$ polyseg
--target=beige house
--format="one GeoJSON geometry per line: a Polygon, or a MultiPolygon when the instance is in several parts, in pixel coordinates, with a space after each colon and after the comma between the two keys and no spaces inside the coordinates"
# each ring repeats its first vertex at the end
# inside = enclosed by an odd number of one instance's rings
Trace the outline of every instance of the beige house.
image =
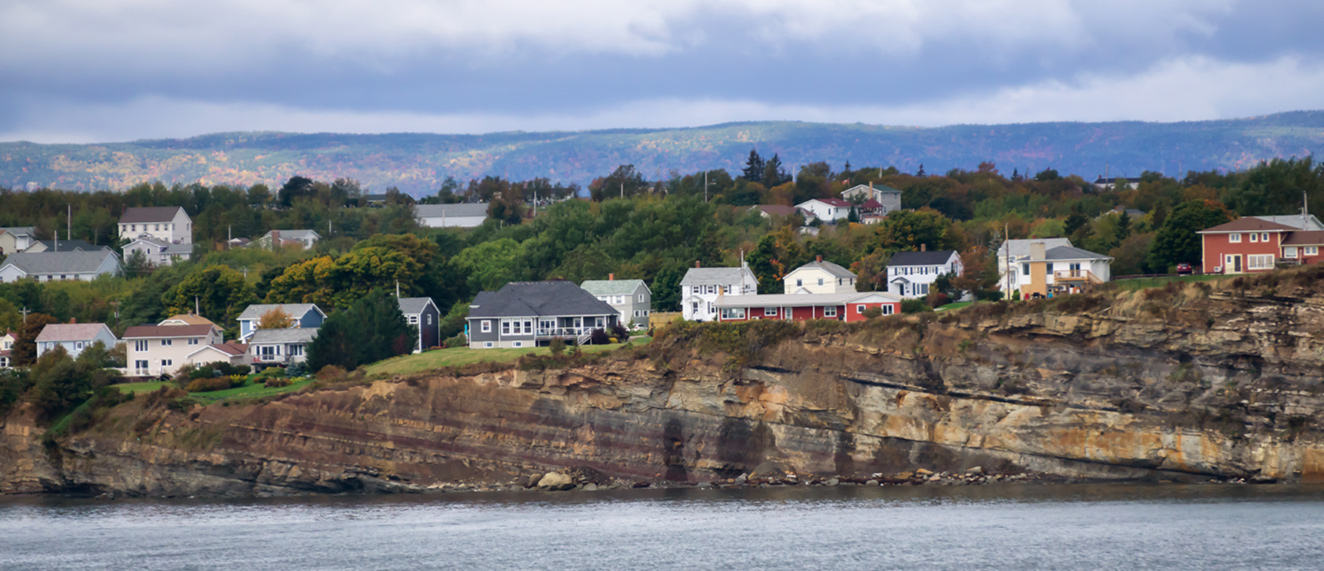
{"type": "Polygon", "coordinates": [[[24,251],[30,247],[35,241],[35,227],[14,227],[10,228],[0,228],[0,255],[8,255],[24,251]]]}
{"type": "Polygon", "coordinates": [[[234,365],[252,365],[252,358],[248,353],[248,345],[237,342],[228,342],[219,344],[209,345],[195,350],[186,357],[187,363],[197,366],[220,362],[224,362],[234,365]]]}
{"type": "Polygon", "coordinates": [[[170,244],[192,244],[192,235],[191,220],[182,207],[132,207],[126,208],[118,224],[118,234],[120,238],[131,240],[145,235],[170,244]]]}
{"type": "Polygon", "coordinates": [[[854,273],[839,265],[823,261],[821,256],[817,256],[816,260],[793,270],[784,277],[784,293],[789,294],[823,294],[856,293],[856,277],[854,273]]]}
{"type": "Polygon", "coordinates": [[[181,366],[189,362],[190,356],[208,345],[219,345],[223,343],[223,334],[218,327],[206,325],[148,325],[129,327],[123,337],[127,350],[128,373],[132,376],[149,377],[175,374],[181,366]]]}

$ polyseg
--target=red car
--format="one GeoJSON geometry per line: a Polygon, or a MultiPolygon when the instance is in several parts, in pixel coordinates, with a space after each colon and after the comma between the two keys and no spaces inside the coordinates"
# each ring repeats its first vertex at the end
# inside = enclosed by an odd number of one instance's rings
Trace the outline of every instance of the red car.
{"type": "Polygon", "coordinates": [[[1191,264],[1185,262],[1177,264],[1176,269],[1178,275],[1190,275],[1193,273],[1191,264]]]}

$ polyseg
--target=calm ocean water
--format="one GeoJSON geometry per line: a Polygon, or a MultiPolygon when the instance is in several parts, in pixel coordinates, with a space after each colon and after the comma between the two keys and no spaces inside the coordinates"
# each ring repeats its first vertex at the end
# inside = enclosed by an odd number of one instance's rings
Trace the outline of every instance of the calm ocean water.
{"type": "Polygon", "coordinates": [[[602,492],[466,494],[398,497],[345,497],[231,501],[171,500],[100,501],[39,498],[0,499],[0,567],[7,569],[405,569],[428,568],[481,569],[873,569],[877,568],[1102,569],[1324,568],[1324,488],[1296,486],[1007,485],[976,487],[865,488],[861,487],[733,490],[649,490],[602,492]]]}

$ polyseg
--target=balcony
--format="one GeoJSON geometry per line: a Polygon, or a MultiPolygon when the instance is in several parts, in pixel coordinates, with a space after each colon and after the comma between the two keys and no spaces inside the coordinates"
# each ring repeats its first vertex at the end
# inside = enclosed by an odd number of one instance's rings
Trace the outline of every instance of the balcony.
{"type": "Polygon", "coordinates": [[[1054,271],[1054,281],[1057,283],[1075,283],[1102,284],[1103,280],[1088,270],[1080,269],[1075,269],[1071,270],[1054,271]]]}

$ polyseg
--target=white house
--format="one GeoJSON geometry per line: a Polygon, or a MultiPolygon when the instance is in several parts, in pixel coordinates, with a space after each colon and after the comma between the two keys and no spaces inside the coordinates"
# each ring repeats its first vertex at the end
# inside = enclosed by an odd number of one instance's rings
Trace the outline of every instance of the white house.
{"type": "Polygon", "coordinates": [[[105,324],[96,323],[80,324],[73,323],[69,324],[49,324],[44,327],[35,340],[38,358],[59,346],[63,346],[68,354],[72,357],[76,357],[86,348],[97,342],[103,343],[104,347],[109,350],[117,344],[118,340],[105,324]]]}
{"type": "Polygon", "coordinates": [[[155,377],[163,375],[174,375],[180,367],[189,362],[189,356],[204,347],[223,343],[223,333],[214,325],[145,325],[129,327],[125,332],[123,339],[126,343],[126,360],[130,375],[142,377],[155,377]]]}
{"type": "Polygon", "coordinates": [[[1030,254],[1016,264],[1012,273],[1016,275],[1017,287],[1013,292],[1023,299],[1081,292],[1093,286],[1110,281],[1110,257],[1069,246],[1060,246],[1049,249],[1042,243],[1030,243],[1030,254]]]}
{"type": "Polygon", "coordinates": [[[960,276],[963,271],[963,267],[959,254],[954,250],[928,251],[922,247],[920,252],[899,252],[893,255],[887,266],[888,292],[907,298],[923,297],[928,294],[932,285],[941,275],[960,276]]]}
{"type": "Polygon", "coordinates": [[[16,335],[12,332],[4,332],[0,334],[0,369],[10,368],[12,364],[11,358],[13,346],[16,340],[16,335]]]}
{"type": "Polygon", "coordinates": [[[745,263],[736,268],[723,267],[715,268],[703,268],[696,262],[695,267],[688,270],[680,284],[682,313],[683,319],[695,321],[715,321],[718,315],[716,301],[722,296],[748,295],[757,294],[757,278],[745,263]]]}
{"type": "Polygon", "coordinates": [[[414,205],[415,215],[420,225],[433,228],[446,227],[457,227],[466,228],[480,226],[487,217],[488,203],[453,203],[448,204],[414,205]]]}
{"type": "Polygon", "coordinates": [[[298,244],[305,250],[311,249],[322,238],[315,230],[307,229],[293,229],[291,230],[272,230],[254,242],[263,248],[271,249],[277,246],[284,247],[298,244]]]}
{"type": "Polygon", "coordinates": [[[214,344],[197,348],[185,357],[186,363],[196,366],[206,365],[213,363],[224,362],[234,365],[252,365],[252,358],[249,354],[248,345],[236,342],[225,342],[227,343],[214,344]]]}
{"type": "Polygon", "coordinates": [[[327,315],[314,304],[257,304],[248,306],[236,319],[240,327],[240,341],[247,341],[258,330],[258,326],[263,315],[273,310],[278,310],[290,316],[293,321],[292,328],[319,328],[327,315]]]}
{"type": "Polygon", "coordinates": [[[21,253],[8,256],[0,266],[0,283],[11,283],[24,278],[29,278],[42,282],[58,280],[75,280],[91,281],[102,275],[119,275],[122,269],[119,259],[114,252],[108,249],[90,251],[21,253]]]}
{"type": "Polygon", "coordinates": [[[856,293],[856,278],[855,274],[843,267],[834,263],[823,261],[822,256],[817,256],[815,261],[801,266],[790,272],[783,279],[785,294],[801,294],[856,293]]]}
{"type": "Polygon", "coordinates": [[[118,234],[121,239],[131,239],[146,235],[171,244],[192,244],[192,235],[191,220],[182,207],[131,207],[124,210],[118,225],[118,234]]]}
{"type": "Polygon", "coordinates": [[[306,347],[318,334],[319,328],[307,328],[305,329],[265,329],[256,331],[249,339],[248,351],[254,367],[261,368],[272,366],[285,366],[306,361],[306,347]]]}
{"type": "Polygon", "coordinates": [[[885,185],[864,184],[858,185],[842,192],[842,198],[853,203],[864,203],[872,200],[877,202],[878,206],[872,214],[876,216],[884,216],[893,211],[901,209],[902,202],[902,191],[885,185]]]}
{"type": "Polygon", "coordinates": [[[1031,244],[1042,243],[1047,250],[1061,246],[1072,246],[1069,238],[1038,238],[1036,239],[1019,239],[1007,240],[998,248],[998,265],[1000,292],[1010,292],[1019,288],[1020,277],[1018,272],[1009,270],[1016,268],[1019,263],[1029,258],[1030,254],[1031,244]]]}
{"type": "Polygon", "coordinates": [[[194,246],[190,243],[173,244],[151,236],[144,235],[136,238],[123,248],[125,259],[130,260],[135,255],[140,253],[148,264],[157,267],[171,265],[179,260],[189,260],[192,256],[194,246]]]}
{"type": "Polygon", "coordinates": [[[600,300],[609,304],[620,313],[619,323],[628,327],[632,325],[637,329],[647,327],[651,310],[651,291],[643,280],[636,279],[628,280],[614,280],[614,274],[609,274],[608,280],[585,280],[580,287],[600,300]]]}
{"type": "Polygon", "coordinates": [[[795,206],[799,209],[807,212],[817,218],[826,222],[832,222],[848,218],[853,205],[846,200],[835,198],[826,198],[822,199],[811,199],[795,206]]]}

